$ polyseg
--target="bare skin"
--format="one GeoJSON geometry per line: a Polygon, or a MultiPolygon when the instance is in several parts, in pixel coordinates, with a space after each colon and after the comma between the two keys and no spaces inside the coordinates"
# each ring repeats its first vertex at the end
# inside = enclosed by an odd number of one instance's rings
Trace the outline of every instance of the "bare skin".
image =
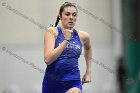
{"type": "MultiPolygon", "coordinates": [[[[62,22],[62,32],[66,40],[64,40],[56,49],[55,46],[55,41],[58,35],[58,32],[56,27],[52,27],[48,28],[48,29],[45,34],[44,39],[44,59],[45,63],[49,65],[55,61],[60,55],[63,51],[68,42],[69,41],[66,41],[71,39],[73,35],[73,31],[72,31],[76,21],[77,17],[77,10],[73,7],[66,7],[63,12],[61,16],[60,14],[60,18],[62,22]]],[[[86,32],[78,30],[76,30],[80,38],[82,45],[84,48],[85,57],[86,63],[86,71],[82,79],[82,84],[91,82],[91,62],[92,54],[92,50],[89,37],[89,34],[86,32]]],[[[79,88],[74,87],[70,89],[65,93],[81,93],[81,90],[79,88]]]]}

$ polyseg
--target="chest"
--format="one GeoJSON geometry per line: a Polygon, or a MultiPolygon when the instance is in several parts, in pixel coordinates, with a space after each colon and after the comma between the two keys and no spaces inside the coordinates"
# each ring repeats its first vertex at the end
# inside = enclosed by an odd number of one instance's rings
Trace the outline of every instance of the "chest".
{"type": "MultiPolygon", "coordinates": [[[[77,38],[72,38],[67,44],[64,49],[62,53],[62,55],[72,57],[77,57],[75,56],[79,57],[82,51],[82,45],[79,39],[78,38],[76,39],[77,38]]],[[[55,48],[56,47],[60,46],[63,41],[64,40],[58,39],[57,39],[55,44],[55,48]]]]}

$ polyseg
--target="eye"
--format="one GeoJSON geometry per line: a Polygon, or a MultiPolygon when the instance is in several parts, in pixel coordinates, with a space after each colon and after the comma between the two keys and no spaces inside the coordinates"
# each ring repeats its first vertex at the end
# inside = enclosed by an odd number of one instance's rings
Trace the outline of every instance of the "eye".
{"type": "Polygon", "coordinates": [[[77,16],[77,13],[74,13],[73,16],[77,16]]]}
{"type": "Polygon", "coordinates": [[[71,14],[69,13],[64,14],[67,16],[68,16],[71,14]]]}

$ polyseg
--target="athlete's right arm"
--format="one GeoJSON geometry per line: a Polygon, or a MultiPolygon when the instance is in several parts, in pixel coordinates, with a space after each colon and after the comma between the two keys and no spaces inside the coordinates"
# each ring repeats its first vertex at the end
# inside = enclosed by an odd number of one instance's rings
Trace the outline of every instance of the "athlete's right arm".
{"type": "Polygon", "coordinates": [[[52,27],[48,28],[49,29],[45,32],[44,41],[44,60],[47,65],[49,65],[55,61],[60,55],[63,51],[68,42],[69,41],[65,40],[56,48],[55,47],[55,37],[56,35],[54,33],[54,27],[52,27]]]}

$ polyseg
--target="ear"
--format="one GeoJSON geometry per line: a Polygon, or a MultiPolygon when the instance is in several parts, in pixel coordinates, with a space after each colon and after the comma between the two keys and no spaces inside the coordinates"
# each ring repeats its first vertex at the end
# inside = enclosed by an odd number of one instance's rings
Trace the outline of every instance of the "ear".
{"type": "Polygon", "coordinates": [[[61,16],[59,14],[59,18],[61,21],[61,16]]]}

